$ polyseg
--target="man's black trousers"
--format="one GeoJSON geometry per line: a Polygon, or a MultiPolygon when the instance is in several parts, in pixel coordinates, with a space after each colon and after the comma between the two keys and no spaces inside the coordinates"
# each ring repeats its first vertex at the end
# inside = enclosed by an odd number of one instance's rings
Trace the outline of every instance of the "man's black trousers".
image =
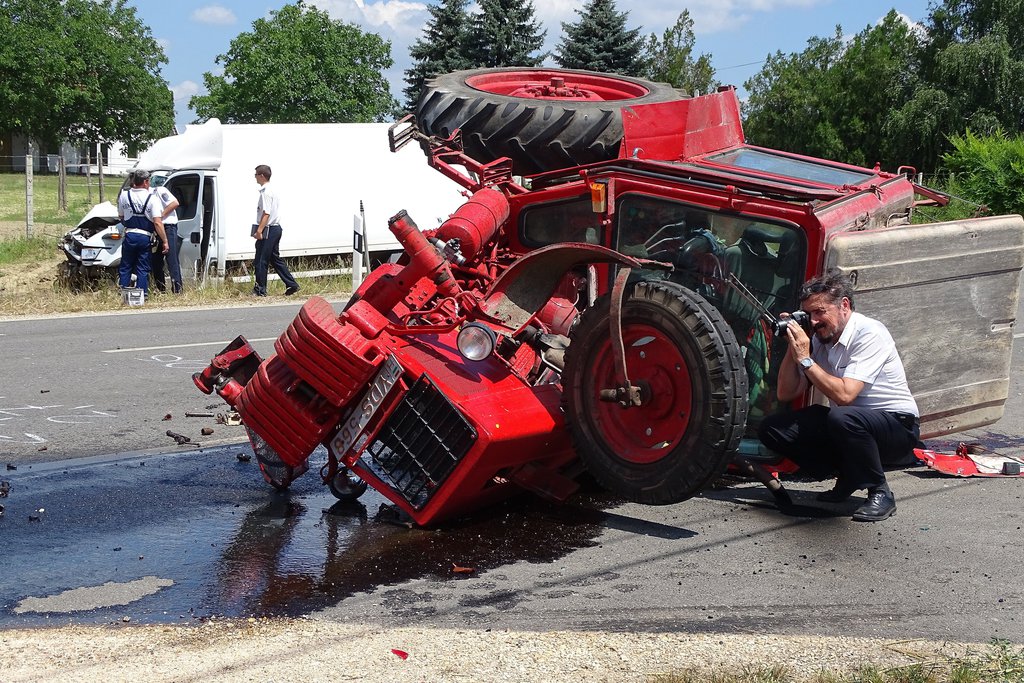
{"type": "Polygon", "coordinates": [[[827,406],[813,405],[796,411],[766,416],[759,428],[759,437],[768,448],[796,462],[804,472],[812,476],[829,477],[837,474],[845,486],[872,489],[885,484],[884,466],[911,466],[916,460],[912,450],[919,444],[919,427],[917,419],[908,414],[846,406],[831,408],[827,406]]]}

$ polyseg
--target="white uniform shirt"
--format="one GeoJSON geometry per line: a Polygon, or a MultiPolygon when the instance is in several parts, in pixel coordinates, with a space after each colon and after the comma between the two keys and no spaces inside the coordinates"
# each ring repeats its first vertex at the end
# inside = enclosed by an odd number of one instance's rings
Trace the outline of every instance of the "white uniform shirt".
{"type": "MultiPolygon", "coordinates": [[[[135,214],[128,199],[130,193],[132,203],[134,203],[135,208],[141,210],[146,203],[147,199],[150,195],[150,190],[145,188],[133,188],[120,192],[118,199],[118,214],[123,219],[130,217],[135,214]]],[[[148,203],[144,212],[150,220],[159,219],[163,209],[163,203],[156,198],[152,198],[148,203]]]]}
{"type": "MultiPolygon", "coordinates": [[[[163,213],[167,205],[177,200],[172,193],[164,186],[160,186],[151,190],[155,197],[160,200],[161,204],[160,212],[163,213]]],[[[163,220],[165,225],[176,225],[178,221],[175,209],[168,214],[163,220]]]]}
{"type": "MultiPolygon", "coordinates": [[[[864,387],[851,405],[858,407],[919,415],[918,407],[909,389],[904,368],[891,334],[881,322],[853,311],[839,340],[831,346],[824,345],[816,336],[812,338],[812,359],[836,377],[847,377],[864,382],[864,387]]],[[[830,405],[835,407],[835,403],[830,400],[830,405]]]]}
{"type": "Polygon", "coordinates": [[[264,212],[268,214],[267,226],[280,224],[280,199],[273,190],[269,182],[261,186],[257,209],[256,222],[258,225],[264,212]]]}

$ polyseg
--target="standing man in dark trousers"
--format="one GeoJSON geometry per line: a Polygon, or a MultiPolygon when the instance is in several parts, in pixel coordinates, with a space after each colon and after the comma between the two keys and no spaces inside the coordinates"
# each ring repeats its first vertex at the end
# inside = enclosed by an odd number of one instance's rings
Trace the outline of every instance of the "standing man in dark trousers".
{"type": "Polygon", "coordinates": [[[164,262],[166,262],[171,281],[172,293],[181,293],[183,284],[179,258],[179,254],[182,240],[178,237],[178,221],[175,209],[179,206],[178,200],[164,184],[152,189],[152,193],[160,200],[162,207],[161,216],[169,246],[166,256],[159,250],[152,252],[152,278],[155,286],[161,293],[166,291],[164,262]]]}
{"type": "Polygon", "coordinates": [[[858,490],[867,489],[869,499],[852,514],[855,521],[882,521],[896,512],[896,502],[885,478],[884,465],[903,466],[915,463],[913,449],[919,441],[919,410],[907,384],[904,368],[891,335],[882,323],[854,311],[853,290],[850,280],[836,269],[803,284],[799,297],[801,309],[809,316],[813,341],[799,325],[791,324],[786,327],[789,349],[780,366],[777,391],[780,401],[791,401],[801,396],[812,386],[829,399],[829,406],[812,405],[796,411],[769,416],[761,424],[759,435],[764,445],[798,463],[803,471],[822,477],[838,472],[835,488],[818,496],[824,502],[843,502],[858,490]]]}
{"type": "Polygon", "coordinates": [[[150,174],[145,170],[132,171],[132,187],[121,192],[118,198],[118,215],[125,229],[125,233],[122,243],[119,271],[119,284],[122,289],[131,287],[131,275],[136,274],[136,287],[147,292],[150,269],[149,257],[154,233],[160,242],[158,248],[165,254],[168,250],[168,244],[161,217],[161,203],[153,197],[150,191],[150,174]]]}
{"type": "Polygon", "coordinates": [[[268,266],[272,266],[286,287],[284,294],[290,296],[298,292],[300,288],[288,269],[279,252],[279,246],[282,236],[282,227],[280,221],[280,199],[269,185],[272,172],[268,165],[260,165],[255,168],[255,179],[260,186],[256,220],[253,236],[256,241],[254,265],[256,283],[253,292],[256,296],[267,296],[267,286],[268,266]]]}

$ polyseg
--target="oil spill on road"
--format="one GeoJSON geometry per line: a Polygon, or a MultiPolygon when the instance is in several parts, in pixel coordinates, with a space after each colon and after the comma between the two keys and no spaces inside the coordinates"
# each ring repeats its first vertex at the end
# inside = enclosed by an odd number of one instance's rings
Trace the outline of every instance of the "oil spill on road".
{"type": "Polygon", "coordinates": [[[583,494],[566,505],[549,504],[527,494],[437,529],[410,529],[385,522],[377,512],[385,500],[371,488],[356,505],[337,503],[315,475],[316,464],[285,493],[276,493],[263,483],[254,464],[238,462],[236,446],[189,453],[79,465],[71,461],[11,471],[12,488],[0,529],[4,545],[0,557],[0,627],[59,625],[69,623],[177,623],[213,616],[237,617],[302,614],[332,605],[349,596],[416,579],[465,580],[516,561],[551,562],[579,548],[591,546],[605,527],[616,524],[616,516],[601,511],[619,502],[603,493],[583,494]],[[124,602],[113,591],[143,577],[161,577],[159,589],[124,602]],[[54,597],[84,587],[100,607],[81,609],[54,597]],[[46,509],[40,521],[29,521],[28,511],[46,509]],[[48,605],[40,610],[24,610],[25,605],[48,605]]]}
{"type": "Polygon", "coordinates": [[[550,563],[574,550],[596,544],[595,539],[603,528],[601,507],[612,504],[613,500],[592,496],[564,506],[550,505],[525,495],[463,520],[437,529],[410,529],[389,524],[376,515],[369,515],[365,506],[337,503],[315,516],[300,502],[283,498],[253,509],[218,562],[216,603],[223,614],[298,615],[339,601],[345,597],[420,578],[460,581],[516,561],[550,563]]]}

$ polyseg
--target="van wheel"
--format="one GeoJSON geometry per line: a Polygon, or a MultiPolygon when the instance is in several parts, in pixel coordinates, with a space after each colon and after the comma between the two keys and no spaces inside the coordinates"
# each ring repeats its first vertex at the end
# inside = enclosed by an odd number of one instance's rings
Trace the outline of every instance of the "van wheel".
{"type": "Polygon", "coordinates": [[[602,390],[616,387],[615,355],[609,333],[610,300],[607,294],[583,314],[579,325],[572,331],[563,374],[563,400],[567,422],[578,455],[601,485],[629,500],[647,504],[671,504],[690,498],[701,491],[725,470],[735,453],[744,430],[747,413],[747,378],[736,337],[718,311],[696,293],[670,282],[640,282],[625,297],[622,308],[622,328],[628,379],[641,389],[642,405],[628,407],[601,399],[602,390]]]}
{"type": "Polygon", "coordinates": [[[681,93],[669,85],[636,78],[577,70],[519,67],[465,70],[442,75],[427,82],[417,105],[416,116],[420,128],[427,134],[447,138],[457,129],[461,129],[464,148],[468,155],[481,162],[489,162],[502,157],[510,157],[516,174],[530,174],[617,158],[623,134],[621,109],[628,106],[682,99],[681,93]]]}

